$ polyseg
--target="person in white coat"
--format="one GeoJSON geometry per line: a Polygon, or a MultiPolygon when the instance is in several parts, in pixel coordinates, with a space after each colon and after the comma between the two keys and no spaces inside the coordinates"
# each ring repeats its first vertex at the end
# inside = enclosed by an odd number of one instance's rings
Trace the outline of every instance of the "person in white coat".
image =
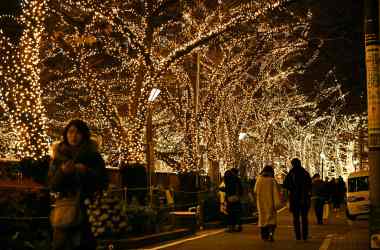
{"type": "Polygon", "coordinates": [[[274,177],[274,170],[272,166],[266,165],[260,175],[257,179],[254,190],[256,197],[258,213],[259,217],[258,224],[261,230],[261,238],[266,241],[274,241],[274,234],[277,223],[277,211],[281,206],[281,202],[278,185],[274,177]]]}
{"type": "Polygon", "coordinates": [[[220,209],[220,213],[224,215],[228,215],[227,210],[227,202],[226,197],[225,186],[224,179],[219,186],[218,196],[219,198],[220,209]]]}

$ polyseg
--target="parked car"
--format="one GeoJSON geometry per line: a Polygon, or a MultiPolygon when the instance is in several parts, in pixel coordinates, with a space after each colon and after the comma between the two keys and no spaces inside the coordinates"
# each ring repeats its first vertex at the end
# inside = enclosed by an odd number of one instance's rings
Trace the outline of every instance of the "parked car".
{"type": "Polygon", "coordinates": [[[359,215],[368,214],[369,212],[369,171],[359,171],[351,173],[348,177],[347,186],[347,208],[346,213],[348,218],[353,220],[359,215]]]}

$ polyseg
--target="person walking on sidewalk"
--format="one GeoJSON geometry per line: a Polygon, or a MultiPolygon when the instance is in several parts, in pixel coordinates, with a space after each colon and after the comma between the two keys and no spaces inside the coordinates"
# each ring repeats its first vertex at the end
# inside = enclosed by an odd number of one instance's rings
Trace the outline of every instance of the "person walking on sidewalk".
{"type": "Polygon", "coordinates": [[[281,205],[281,201],[277,182],[274,178],[274,170],[272,166],[266,165],[257,180],[254,189],[256,196],[257,205],[258,213],[259,217],[258,224],[261,230],[261,238],[265,241],[274,241],[274,234],[277,223],[277,209],[279,209],[281,205]]]}
{"type": "Polygon", "coordinates": [[[228,225],[227,220],[228,213],[227,210],[227,204],[225,186],[225,184],[224,177],[220,185],[219,186],[218,196],[219,200],[219,211],[222,218],[222,220],[224,225],[228,225]]]}
{"type": "Polygon", "coordinates": [[[293,221],[297,240],[301,240],[301,231],[302,231],[302,238],[307,241],[308,237],[308,211],[310,207],[310,196],[312,184],[310,174],[302,167],[301,162],[298,158],[294,158],[291,162],[292,168],[285,178],[283,185],[289,192],[290,210],[293,215],[293,221]],[[302,221],[302,230],[301,230],[300,217],[302,221]]]}
{"type": "Polygon", "coordinates": [[[59,198],[69,198],[77,194],[80,200],[79,205],[81,219],[77,225],[66,228],[57,227],[53,227],[53,233],[52,250],[96,250],[96,241],[93,235],[84,203],[86,199],[92,198],[96,191],[99,191],[107,187],[108,181],[104,160],[98,151],[96,143],[90,139],[90,131],[86,123],[81,120],[72,120],[65,128],[63,134],[63,141],[54,147],[52,149],[51,163],[49,169],[48,180],[51,191],[59,194],[59,198]]]}
{"type": "Polygon", "coordinates": [[[329,188],[331,192],[331,200],[334,212],[338,212],[337,211],[339,207],[339,195],[338,180],[333,177],[330,183],[330,187],[329,188]]]}
{"type": "Polygon", "coordinates": [[[242,194],[242,186],[240,178],[238,177],[238,173],[237,169],[233,169],[226,171],[224,176],[225,188],[227,200],[228,226],[227,232],[231,232],[235,231],[239,232],[242,231],[241,214],[242,210],[240,198],[242,194]]]}
{"type": "Polygon", "coordinates": [[[346,184],[343,179],[342,176],[339,176],[338,181],[338,197],[339,203],[338,201],[339,208],[345,205],[345,199],[347,190],[346,188],[346,184]]]}
{"type": "Polygon", "coordinates": [[[321,179],[319,174],[318,173],[313,176],[312,181],[312,196],[311,198],[317,221],[317,224],[323,224],[323,208],[325,201],[325,194],[324,196],[325,190],[325,185],[323,181],[321,179]]]}

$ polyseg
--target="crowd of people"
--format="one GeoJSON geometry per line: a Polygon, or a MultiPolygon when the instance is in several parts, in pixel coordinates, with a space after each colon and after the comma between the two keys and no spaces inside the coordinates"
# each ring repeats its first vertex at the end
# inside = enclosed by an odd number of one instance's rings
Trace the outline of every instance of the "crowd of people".
{"type": "MultiPolygon", "coordinates": [[[[291,162],[292,168],[286,176],[283,183],[282,188],[286,190],[288,195],[289,209],[293,217],[293,222],[296,240],[307,240],[309,237],[309,228],[308,216],[311,207],[314,211],[317,224],[321,225],[328,222],[324,221],[331,206],[334,212],[338,211],[345,202],[346,186],[342,177],[322,180],[318,173],[311,178],[310,174],[303,167],[299,158],[294,158],[291,162]]],[[[284,206],[280,193],[280,185],[275,181],[274,168],[270,165],[266,165],[262,170],[255,183],[253,192],[255,197],[258,214],[258,226],[260,227],[261,237],[264,241],[274,241],[274,236],[277,223],[277,211],[284,206]]],[[[225,172],[224,179],[220,187],[221,195],[221,202],[220,211],[227,216],[227,232],[238,232],[242,230],[241,221],[241,202],[242,186],[236,167],[225,172]]]]}
{"type": "Polygon", "coordinates": [[[318,173],[313,176],[312,181],[312,198],[311,196],[312,204],[317,220],[317,224],[323,224],[323,217],[327,217],[329,215],[324,214],[324,206],[331,204],[334,212],[336,212],[341,208],[345,201],[346,191],[346,185],[341,175],[338,179],[333,178],[330,180],[327,178],[323,181],[318,173]]]}

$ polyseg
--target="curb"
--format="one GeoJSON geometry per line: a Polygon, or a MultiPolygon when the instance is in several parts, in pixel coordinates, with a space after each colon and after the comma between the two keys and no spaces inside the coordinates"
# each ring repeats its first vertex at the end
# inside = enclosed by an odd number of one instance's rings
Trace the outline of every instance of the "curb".
{"type": "MultiPolygon", "coordinates": [[[[190,228],[180,228],[175,230],[170,231],[156,234],[151,234],[146,236],[136,237],[117,239],[108,239],[98,240],[98,246],[97,250],[108,250],[108,246],[111,244],[113,245],[113,249],[140,249],[145,246],[152,245],[181,238],[192,235],[196,232],[190,228]]],[[[204,224],[204,229],[212,229],[223,228],[226,226],[222,222],[218,221],[214,222],[209,222],[204,224]]],[[[253,216],[251,217],[244,217],[241,219],[243,224],[253,223],[257,222],[257,217],[253,216]]]]}
{"type": "MultiPolygon", "coordinates": [[[[227,226],[223,223],[224,222],[219,221],[214,221],[216,222],[210,222],[204,223],[204,229],[212,229],[223,228],[227,226]]],[[[241,218],[242,224],[246,224],[255,223],[257,222],[258,218],[257,216],[253,216],[251,217],[245,217],[241,218]]]]}
{"type": "Polygon", "coordinates": [[[129,238],[120,239],[98,240],[98,246],[97,250],[108,250],[108,248],[112,243],[114,249],[140,249],[145,246],[155,244],[180,238],[194,234],[193,230],[182,228],[178,229],[172,231],[149,235],[145,236],[129,238]]]}

